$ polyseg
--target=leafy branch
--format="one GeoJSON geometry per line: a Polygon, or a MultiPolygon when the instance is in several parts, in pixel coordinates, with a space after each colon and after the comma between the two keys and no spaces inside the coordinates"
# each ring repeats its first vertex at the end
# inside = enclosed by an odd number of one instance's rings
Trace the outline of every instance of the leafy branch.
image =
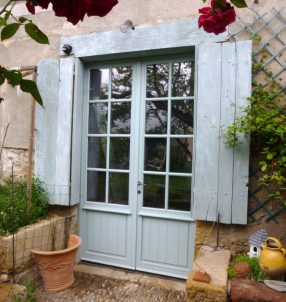
{"type": "Polygon", "coordinates": [[[285,95],[280,93],[275,82],[269,79],[267,87],[254,82],[252,96],[249,98],[250,104],[245,108],[243,116],[235,120],[234,124],[228,127],[225,134],[226,144],[230,147],[235,148],[240,142],[240,136],[245,135],[250,137],[252,141],[252,145],[261,159],[259,163],[262,175],[259,180],[260,184],[267,186],[274,185],[276,191],[268,196],[278,200],[285,202],[286,184],[286,128],[285,95]]]}
{"type": "MultiPolygon", "coordinates": [[[[12,38],[18,31],[22,27],[23,27],[28,36],[38,43],[45,44],[49,44],[48,38],[32,21],[24,17],[16,18],[12,13],[13,8],[17,1],[18,0],[14,0],[9,2],[0,10],[0,18],[1,40],[2,41],[12,38]],[[13,19],[13,22],[10,20],[13,19]]],[[[37,102],[41,105],[44,105],[40,94],[35,82],[23,78],[21,72],[14,70],[9,70],[3,66],[0,65],[0,87],[6,80],[8,84],[14,87],[19,86],[22,91],[25,92],[30,93],[37,102]]]]}

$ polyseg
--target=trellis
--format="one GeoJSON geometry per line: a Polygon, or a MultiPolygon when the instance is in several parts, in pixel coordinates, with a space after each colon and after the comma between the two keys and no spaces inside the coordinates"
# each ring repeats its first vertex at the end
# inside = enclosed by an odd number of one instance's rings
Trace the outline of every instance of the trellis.
{"type": "MultiPolygon", "coordinates": [[[[256,80],[267,86],[267,82],[264,78],[270,79],[276,83],[279,90],[286,93],[286,19],[283,8],[278,10],[274,8],[269,12],[261,14],[254,8],[250,8],[253,14],[252,22],[245,21],[246,16],[238,16],[235,29],[230,31],[230,39],[236,41],[244,39],[252,39],[253,43],[253,61],[256,68],[254,75],[256,80]]],[[[277,222],[277,216],[285,211],[286,205],[282,202],[274,201],[268,196],[273,192],[273,188],[269,187],[264,187],[259,184],[260,173],[260,169],[258,164],[258,160],[252,159],[250,162],[250,167],[249,206],[248,215],[250,222],[257,221],[264,218],[266,222],[273,220],[277,222]]]]}
{"type": "Polygon", "coordinates": [[[286,57],[286,18],[284,14],[284,9],[277,10],[275,7],[269,12],[261,14],[254,8],[249,8],[253,13],[254,21],[250,23],[246,22],[243,17],[238,16],[237,27],[239,28],[230,32],[230,38],[236,41],[247,38],[252,39],[254,44],[253,57],[253,61],[260,64],[259,69],[266,77],[276,82],[279,86],[281,91],[286,91],[286,63],[285,65],[286,57]]]}

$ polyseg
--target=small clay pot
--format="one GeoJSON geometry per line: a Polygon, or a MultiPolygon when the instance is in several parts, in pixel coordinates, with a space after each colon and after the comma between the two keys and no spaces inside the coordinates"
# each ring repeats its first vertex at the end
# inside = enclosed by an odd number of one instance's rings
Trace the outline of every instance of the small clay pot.
{"type": "Polygon", "coordinates": [[[74,282],[74,266],[76,262],[77,251],[82,242],[81,238],[76,235],[71,234],[69,238],[68,248],[62,250],[54,251],[47,251],[31,250],[39,267],[41,275],[43,279],[44,289],[50,292],[55,292],[64,290],[70,287],[74,282]]]}

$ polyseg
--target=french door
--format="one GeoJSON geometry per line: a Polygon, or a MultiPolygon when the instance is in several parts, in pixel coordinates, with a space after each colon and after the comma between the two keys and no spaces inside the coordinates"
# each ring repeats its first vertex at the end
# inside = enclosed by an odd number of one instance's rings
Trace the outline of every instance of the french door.
{"type": "Polygon", "coordinates": [[[148,61],[94,65],[86,69],[85,84],[84,121],[82,147],[83,160],[82,177],[82,204],[80,224],[80,230],[83,241],[80,257],[84,260],[160,274],[185,278],[192,264],[193,258],[195,228],[191,213],[194,111],[194,61],[190,57],[148,61]]]}

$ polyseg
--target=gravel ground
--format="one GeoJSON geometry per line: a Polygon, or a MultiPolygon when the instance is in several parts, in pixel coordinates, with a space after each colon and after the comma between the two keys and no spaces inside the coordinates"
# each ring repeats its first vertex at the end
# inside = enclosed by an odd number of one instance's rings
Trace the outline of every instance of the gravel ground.
{"type": "Polygon", "coordinates": [[[71,288],[61,292],[55,293],[49,293],[45,292],[42,286],[37,289],[35,295],[38,302],[115,302],[162,302],[182,302],[186,301],[186,295],[184,291],[178,291],[150,284],[114,279],[77,272],[75,275],[75,282],[71,288]]]}

